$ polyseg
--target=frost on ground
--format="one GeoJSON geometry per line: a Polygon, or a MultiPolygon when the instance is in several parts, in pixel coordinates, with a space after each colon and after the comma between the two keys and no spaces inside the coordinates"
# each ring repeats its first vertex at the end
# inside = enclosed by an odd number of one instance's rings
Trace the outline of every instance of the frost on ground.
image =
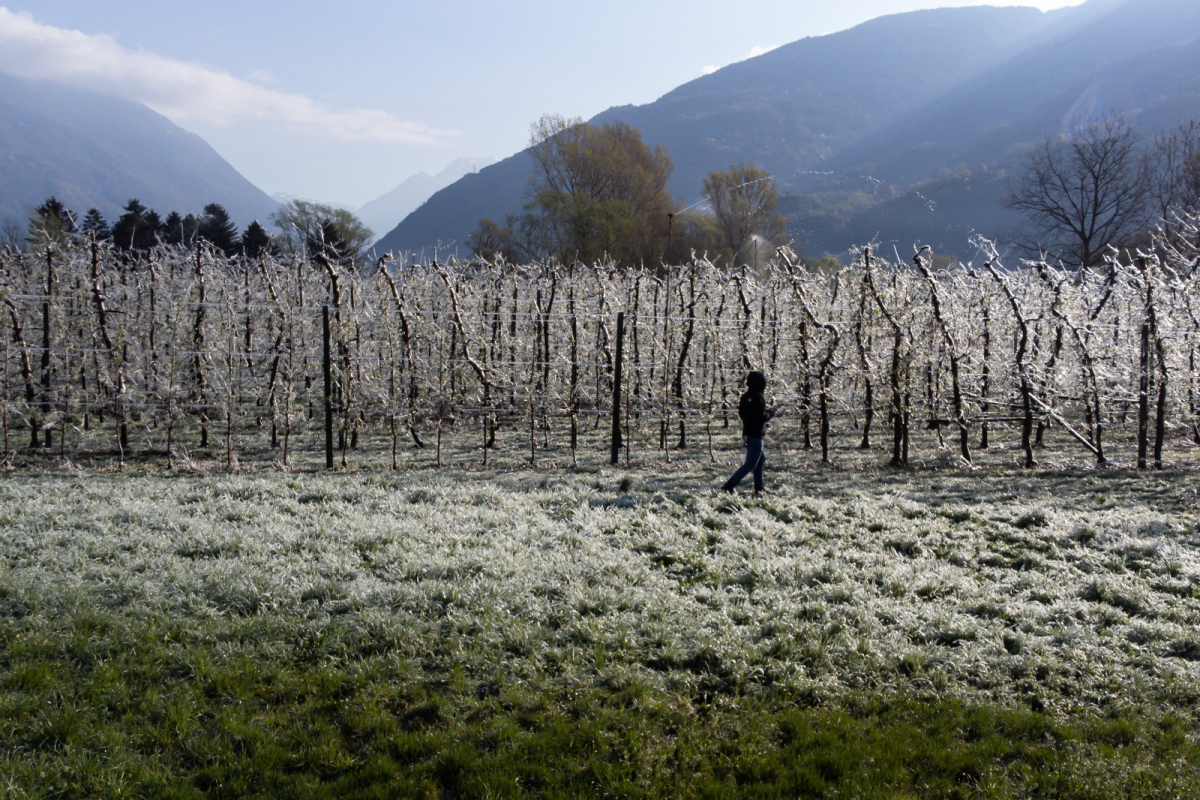
{"type": "Polygon", "coordinates": [[[962,697],[1065,711],[1142,704],[1194,709],[1200,690],[1200,476],[1189,473],[993,473],[799,472],[771,475],[773,493],[761,499],[731,498],[709,491],[724,475],[693,466],[630,475],[616,470],[213,476],[40,475],[7,477],[0,485],[0,615],[34,627],[65,611],[96,606],[134,622],[143,617],[264,626],[283,656],[308,647],[316,658],[392,650],[419,672],[461,670],[477,678],[651,685],[701,698],[773,688],[812,702],[862,690],[962,697]]]}

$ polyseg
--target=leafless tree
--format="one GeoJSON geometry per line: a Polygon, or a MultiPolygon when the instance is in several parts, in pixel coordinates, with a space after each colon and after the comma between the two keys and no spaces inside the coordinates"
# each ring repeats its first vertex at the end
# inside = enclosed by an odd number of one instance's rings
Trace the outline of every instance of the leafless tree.
{"type": "Polygon", "coordinates": [[[1150,189],[1151,210],[1169,236],[1173,238],[1182,233],[1182,222],[1200,210],[1200,122],[1193,120],[1170,132],[1161,132],[1156,136],[1153,150],[1154,174],[1150,189]]]}
{"type": "Polygon", "coordinates": [[[11,217],[5,217],[0,228],[0,250],[7,249],[16,251],[21,249],[25,238],[25,227],[18,221],[11,217]]]}
{"type": "Polygon", "coordinates": [[[1033,152],[1025,169],[1010,190],[1006,206],[1025,214],[1034,235],[1024,245],[1032,251],[1044,251],[1074,266],[1087,267],[1099,265],[1110,246],[1129,245],[1146,230],[1152,179],[1152,160],[1142,151],[1140,134],[1127,122],[1118,116],[1109,116],[1074,131],[1071,135],[1046,140],[1033,152]]]}

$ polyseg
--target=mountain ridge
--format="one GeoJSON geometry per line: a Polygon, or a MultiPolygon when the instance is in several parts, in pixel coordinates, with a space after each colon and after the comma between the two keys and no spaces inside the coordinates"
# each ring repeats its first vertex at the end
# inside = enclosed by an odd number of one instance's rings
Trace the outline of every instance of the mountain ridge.
{"type": "Polygon", "coordinates": [[[420,172],[407,178],[390,191],[364,204],[355,210],[356,215],[379,236],[390,230],[437,191],[448,186],[468,174],[496,162],[492,157],[463,157],[456,160],[432,176],[424,172],[420,172]]]}
{"type": "Polygon", "coordinates": [[[93,206],[112,222],[129,199],[135,198],[164,216],[171,211],[198,213],[207,203],[221,203],[241,227],[256,219],[264,222],[279,205],[240,174],[198,135],[186,131],[142,104],[90,91],[0,74],[0,175],[0,216],[24,221],[33,208],[52,195],[81,217],[93,206]]]}
{"type": "MultiPolygon", "coordinates": [[[[685,83],[645,106],[618,106],[597,114],[591,121],[596,124],[619,120],[638,127],[648,145],[666,145],[676,168],[669,188],[689,201],[698,195],[702,178],[711,169],[723,169],[738,161],[754,161],[773,173],[786,189],[794,172],[817,168],[833,154],[833,149],[885,124],[915,102],[901,96],[903,86],[923,99],[964,80],[1002,57],[1001,49],[1042,24],[1046,16],[1034,8],[967,7],[888,15],[828,36],[808,37],[685,83]],[[934,57],[925,60],[911,59],[884,73],[869,63],[842,59],[843,54],[884,50],[898,59],[920,35],[932,40],[934,57]],[[814,81],[813,74],[826,76],[828,80],[814,81]]],[[[378,249],[416,250],[434,240],[463,240],[479,221],[466,216],[466,205],[435,197],[438,201],[418,209],[378,243],[378,249]]],[[[469,205],[496,219],[521,208],[511,201],[516,192],[510,187],[491,204],[473,197],[469,205]]],[[[466,201],[466,187],[456,184],[441,191],[466,201]]],[[[506,164],[506,172],[515,172],[515,164],[506,164]]],[[[509,158],[524,161],[519,153],[509,158]]]]}
{"type": "MultiPolygon", "coordinates": [[[[1033,145],[1059,132],[1070,113],[1124,111],[1147,130],[1172,127],[1200,114],[1200,20],[1200,5],[1189,0],[1090,0],[1082,5],[1044,13],[1033,9],[975,7],[922,11],[881,17],[840,33],[800,40],[681,85],[645,106],[617,106],[595,116],[593,123],[619,120],[638,127],[649,145],[666,145],[677,168],[669,187],[687,202],[696,199],[703,174],[742,161],[772,171],[784,195],[780,205],[800,246],[811,252],[836,254],[874,239],[930,243],[946,252],[963,252],[972,233],[1000,236],[1020,221],[1001,206],[1009,181],[1033,145]]],[[[431,241],[462,241],[484,215],[498,220],[521,207],[523,184],[531,167],[528,157],[517,154],[485,171],[475,185],[455,184],[436,194],[378,242],[381,249],[416,251],[431,241]]]]}

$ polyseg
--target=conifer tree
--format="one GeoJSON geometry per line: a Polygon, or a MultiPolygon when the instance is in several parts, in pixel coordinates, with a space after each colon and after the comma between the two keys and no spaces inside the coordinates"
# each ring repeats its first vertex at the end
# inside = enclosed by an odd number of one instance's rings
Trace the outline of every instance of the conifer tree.
{"type": "Polygon", "coordinates": [[[226,255],[231,257],[237,254],[241,249],[237,226],[232,222],[226,209],[218,203],[210,203],[204,207],[204,212],[199,221],[198,236],[211,243],[226,255]]]}
{"type": "Polygon", "coordinates": [[[113,226],[112,238],[117,247],[125,251],[147,251],[158,242],[164,226],[158,213],[147,208],[136,199],[132,199],[125,205],[125,212],[113,226]]]}
{"type": "Polygon", "coordinates": [[[189,246],[195,242],[199,225],[199,220],[192,213],[182,217],[177,211],[171,211],[164,223],[164,228],[162,236],[164,243],[177,246],[189,246]]]}
{"type": "Polygon", "coordinates": [[[111,235],[111,231],[107,222],[97,208],[91,207],[86,214],[80,230],[84,233],[94,234],[97,240],[102,240],[108,239],[111,235]]]}
{"type": "Polygon", "coordinates": [[[272,254],[276,249],[273,238],[256,219],[247,227],[242,236],[241,243],[242,251],[248,258],[255,259],[262,255],[272,254]]]}
{"type": "Polygon", "coordinates": [[[37,207],[29,222],[29,232],[27,240],[31,245],[37,245],[49,242],[63,242],[71,234],[76,232],[77,228],[72,214],[62,202],[51,196],[41,205],[37,207]]]}

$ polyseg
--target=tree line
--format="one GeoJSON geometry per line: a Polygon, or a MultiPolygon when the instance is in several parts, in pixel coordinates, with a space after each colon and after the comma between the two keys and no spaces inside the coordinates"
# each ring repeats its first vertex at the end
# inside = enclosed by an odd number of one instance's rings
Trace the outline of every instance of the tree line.
{"type": "Polygon", "coordinates": [[[1119,119],[1088,124],[1032,153],[1024,181],[1031,219],[1047,226],[1023,263],[1005,264],[997,247],[979,238],[976,264],[941,263],[923,246],[909,262],[864,248],[848,263],[812,264],[784,244],[773,180],[755,166],[738,165],[705,179],[706,210],[693,214],[665,195],[670,159],[627,126],[543,118],[530,144],[538,166],[530,204],[487,237],[481,225],[473,260],[412,264],[362,258],[371,233],[346,212],[295,200],[271,218],[279,232],[254,249],[217,205],[192,218],[168,215],[181,237],[135,200],[111,228],[90,211],[81,225],[54,197],[37,208],[24,246],[0,252],[0,335],[5,343],[2,420],[6,458],[12,432],[25,428],[34,447],[87,441],[112,424],[121,453],[141,439],[165,445],[168,461],[181,438],[211,448],[213,431],[222,427],[231,464],[236,440],[266,431],[287,464],[289,440],[312,434],[326,404],[335,416],[344,461],[363,434],[390,439],[393,456],[405,441],[420,449],[449,431],[475,430],[484,461],[501,434],[525,436],[533,460],[557,430],[575,453],[583,427],[612,409],[617,312],[624,312],[629,340],[624,443],[652,441],[663,451],[711,445],[712,424],[726,425],[744,371],[758,368],[771,376],[800,441],[831,461],[832,441],[853,434],[869,450],[883,416],[894,466],[906,465],[915,420],[942,439],[949,430],[965,462],[999,430],[1019,429],[1024,465],[1033,466],[1047,430],[1061,430],[1099,463],[1108,462],[1112,432],[1135,427],[1139,463],[1162,462],[1163,444],[1173,432],[1200,442],[1200,317],[1195,306],[1200,275],[1200,173],[1195,125],[1158,138],[1150,149],[1119,119]],[[321,365],[327,354],[330,391],[325,391],[321,365]]]}
{"type": "MultiPolygon", "coordinates": [[[[525,263],[554,258],[564,262],[610,260],[623,265],[684,262],[693,252],[726,265],[752,264],[789,240],[785,220],[778,212],[779,188],[770,173],[752,164],[737,164],[705,175],[699,202],[687,207],[666,189],[674,166],[663,147],[648,148],[637,129],[619,121],[597,125],[549,114],[533,124],[528,149],[535,165],[524,210],[500,222],[483,218],[471,240],[474,255],[525,263]]],[[[1101,265],[1112,246],[1132,253],[1147,245],[1154,230],[1178,231],[1184,219],[1200,210],[1200,123],[1192,122],[1147,136],[1116,112],[1069,122],[1062,132],[1035,145],[1011,178],[1005,205],[1023,215],[1026,225],[1004,236],[1028,257],[1058,260],[1073,267],[1101,265]]]]}
{"type": "Polygon", "coordinates": [[[306,250],[344,261],[355,261],[374,235],[352,212],[305,200],[291,200],[269,216],[274,234],[255,219],[241,233],[225,208],[217,203],[206,204],[200,214],[171,212],[165,218],[135,198],[127,202],[121,215],[110,225],[97,208],[89,208],[81,220],[56,197],[51,196],[33,210],[27,223],[25,237],[11,231],[4,244],[11,249],[40,248],[49,243],[64,245],[75,235],[113,244],[116,251],[127,256],[144,256],[157,246],[191,247],[203,242],[230,258],[244,256],[251,259],[306,250]]]}

